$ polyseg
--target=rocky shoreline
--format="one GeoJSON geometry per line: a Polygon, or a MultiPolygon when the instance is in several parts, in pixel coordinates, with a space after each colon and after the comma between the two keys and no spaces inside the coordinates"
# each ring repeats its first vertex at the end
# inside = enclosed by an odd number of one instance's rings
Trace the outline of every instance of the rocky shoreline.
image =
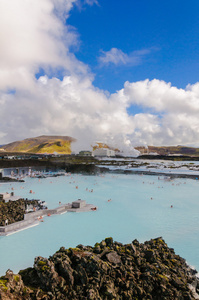
{"type": "Polygon", "coordinates": [[[25,220],[24,219],[24,215],[26,212],[26,208],[31,205],[33,207],[36,209],[41,211],[43,209],[43,205],[38,201],[40,200],[32,200],[21,199],[14,201],[10,201],[6,203],[3,201],[0,202],[0,226],[4,226],[7,224],[10,224],[25,220]]]}
{"type": "Polygon", "coordinates": [[[194,179],[198,180],[198,175],[192,174],[165,172],[154,171],[148,170],[132,170],[116,168],[114,169],[108,168],[110,167],[106,165],[104,166],[100,166],[92,164],[72,164],[65,167],[66,172],[75,173],[77,173],[89,175],[94,175],[103,173],[120,174],[130,174],[134,175],[135,174],[140,175],[161,176],[167,177],[171,179],[180,178],[185,178],[194,179]]]}
{"type": "Polygon", "coordinates": [[[194,179],[198,180],[198,175],[188,174],[173,173],[161,172],[147,171],[135,170],[123,170],[117,169],[115,170],[109,170],[109,173],[122,174],[136,174],[141,175],[158,176],[162,176],[167,177],[171,179],[180,178],[185,178],[194,179]]]}
{"type": "MultiPolygon", "coordinates": [[[[137,174],[161,176],[168,176],[174,178],[183,178],[198,179],[199,175],[196,175],[199,170],[199,164],[194,165],[194,162],[188,164],[186,161],[198,161],[199,157],[179,156],[160,156],[149,155],[145,156],[143,155],[137,158],[123,158],[122,161],[117,158],[111,160],[92,158],[94,157],[82,157],[73,155],[60,157],[44,159],[40,160],[30,159],[19,160],[15,159],[11,160],[5,159],[0,161],[0,168],[27,168],[27,167],[46,172],[50,171],[57,172],[61,170],[66,172],[83,174],[88,175],[93,175],[103,173],[137,174]],[[158,162],[165,161],[169,167],[164,170],[164,165],[159,163],[155,164],[156,159],[158,162]],[[179,164],[179,161],[183,162],[182,166],[186,169],[182,171],[180,166],[175,164],[176,160],[179,164]],[[170,165],[168,165],[168,161],[171,161],[170,165]],[[161,167],[162,171],[159,171],[159,167],[161,167]]],[[[22,181],[24,180],[7,177],[0,177],[0,182],[15,181],[22,181]]]]}
{"type": "Polygon", "coordinates": [[[9,270],[0,279],[0,299],[10,300],[11,299],[26,300],[24,299],[45,300],[68,300],[89,300],[94,299],[102,300],[115,299],[120,300],[133,299],[160,300],[179,299],[186,300],[199,299],[199,281],[196,275],[196,270],[191,269],[187,264],[185,260],[175,253],[173,249],[168,247],[162,238],[153,239],[144,243],[140,243],[136,240],[129,244],[124,245],[117,242],[113,242],[113,238],[107,238],[99,243],[96,243],[94,247],[79,245],[75,248],[66,249],[63,247],[48,259],[41,257],[35,257],[34,267],[23,270],[16,274],[9,270]]]}
{"type": "Polygon", "coordinates": [[[26,182],[22,179],[20,179],[8,177],[3,177],[0,179],[0,183],[13,182],[26,182]]]}

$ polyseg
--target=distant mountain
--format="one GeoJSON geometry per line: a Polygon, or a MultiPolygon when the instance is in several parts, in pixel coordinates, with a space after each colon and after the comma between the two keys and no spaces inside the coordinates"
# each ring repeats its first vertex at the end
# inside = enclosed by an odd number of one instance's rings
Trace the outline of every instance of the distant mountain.
{"type": "Polygon", "coordinates": [[[199,156],[199,148],[190,147],[182,146],[159,146],[161,147],[155,146],[149,146],[147,147],[142,146],[138,147],[135,147],[136,150],[140,151],[140,153],[145,155],[149,154],[166,155],[178,155],[199,156]]]}
{"type": "Polygon", "coordinates": [[[34,153],[38,153],[42,154],[45,153],[52,154],[55,152],[58,154],[71,154],[71,143],[77,141],[73,138],[68,136],[49,136],[43,135],[41,136],[32,138],[28,138],[21,141],[19,141],[13,142],[3,146],[3,149],[8,152],[17,152],[34,153]]]}

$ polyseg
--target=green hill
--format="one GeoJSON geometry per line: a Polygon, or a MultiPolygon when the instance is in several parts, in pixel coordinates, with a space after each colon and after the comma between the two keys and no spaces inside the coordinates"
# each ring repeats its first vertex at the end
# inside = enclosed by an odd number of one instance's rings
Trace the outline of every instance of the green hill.
{"type": "Polygon", "coordinates": [[[3,146],[3,149],[7,152],[13,152],[34,153],[38,153],[42,154],[45,153],[52,154],[55,152],[59,154],[71,154],[71,143],[77,141],[73,138],[68,136],[48,136],[45,135],[37,137],[24,139],[25,140],[13,142],[3,146]]]}

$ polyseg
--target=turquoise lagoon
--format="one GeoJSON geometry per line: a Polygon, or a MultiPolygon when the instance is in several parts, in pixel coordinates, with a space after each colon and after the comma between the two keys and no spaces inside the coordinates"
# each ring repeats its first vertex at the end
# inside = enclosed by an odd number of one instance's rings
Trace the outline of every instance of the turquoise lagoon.
{"type": "Polygon", "coordinates": [[[168,246],[174,248],[176,253],[185,258],[189,264],[199,270],[199,199],[198,195],[199,181],[190,179],[175,179],[167,182],[163,177],[144,175],[107,174],[99,176],[72,175],[39,179],[26,177],[24,183],[9,183],[0,184],[0,192],[11,192],[13,187],[16,195],[30,199],[34,198],[46,201],[49,208],[57,207],[59,202],[68,203],[80,198],[97,206],[97,211],[77,213],[67,213],[43,218],[44,222],[36,226],[8,236],[0,237],[0,275],[4,274],[7,269],[11,269],[15,272],[33,265],[35,256],[48,257],[56,252],[62,246],[67,248],[82,244],[91,246],[107,237],[112,236],[114,240],[124,243],[129,243],[136,238],[141,242],[162,236],[168,246]],[[29,194],[30,189],[35,194],[29,194]]]}

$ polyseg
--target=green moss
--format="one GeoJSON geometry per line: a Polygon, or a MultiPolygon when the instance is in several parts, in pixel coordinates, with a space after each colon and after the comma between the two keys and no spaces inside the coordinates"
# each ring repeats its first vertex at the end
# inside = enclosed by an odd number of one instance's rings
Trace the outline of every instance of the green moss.
{"type": "Polygon", "coordinates": [[[24,295],[28,294],[28,290],[25,286],[23,289],[23,293],[24,295]]]}
{"type": "Polygon", "coordinates": [[[14,275],[14,279],[17,283],[18,281],[19,283],[20,279],[19,275],[14,275]]]}
{"type": "Polygon", "coordinates": [[[169,280],[168,277],[164,275],[158,274],[157,273],[157,278],[162,279],[160,280],[165,280],[168,284],[169,280]]]}
{"type": "Polygon", "coordinates": [[[131,251],[130,250],[126,248],[125,253],[131,255],[131,251]]]}
{"type": "Polygon", "coordinates": [[[178,263],[177,262],[177,261],[178,260],[174,259],[169,260],[174,264],[178,263]]]}
{"type": "Polygon", "coordinates": [[[161,244],[162,245],[166,245],[166,243],[162,240],[164,239],[158,238],[156,239],[154,239],[154,241],[157,245],[161,244]]]}
{"type": "Polygon", "coordinates": [[[46,272],[44,271],[49,270],[50,270],[50,268],[47,264],[47,262],[43,261],[39,261],[38,264],[38,266],[40,266],[42,271],[46,272]]]}
{"type": "Polygon", "coordinates": [[[71,249],[74,251],[82,251],[78,248],[76,247],[71,249]]]}
{"type": "Polygon", "coordinates": [[[50,267],[46,265],[42,266],[41,270],[44,272],[47,270],[50,270],[50,267]]]}
{"type": "Polygon", "coordinates": [[[43,266],[47,264],[47,262],[43,261],[39,261],[38,264],[38,266],[43,266]]]}
{"type": "Polygon", "coordinates": [[[109,267],[109,263],[107,261],[103,261],[103,265],[101,266],[106,265],[108,267],[109,267]]]}
{"type": "Polygon", "coordinates": [[[7,291],[8,289],[8,287],[6,285],[8,281],[7,279],[0,279],[0,287],[3,291],[7,291]]]}

